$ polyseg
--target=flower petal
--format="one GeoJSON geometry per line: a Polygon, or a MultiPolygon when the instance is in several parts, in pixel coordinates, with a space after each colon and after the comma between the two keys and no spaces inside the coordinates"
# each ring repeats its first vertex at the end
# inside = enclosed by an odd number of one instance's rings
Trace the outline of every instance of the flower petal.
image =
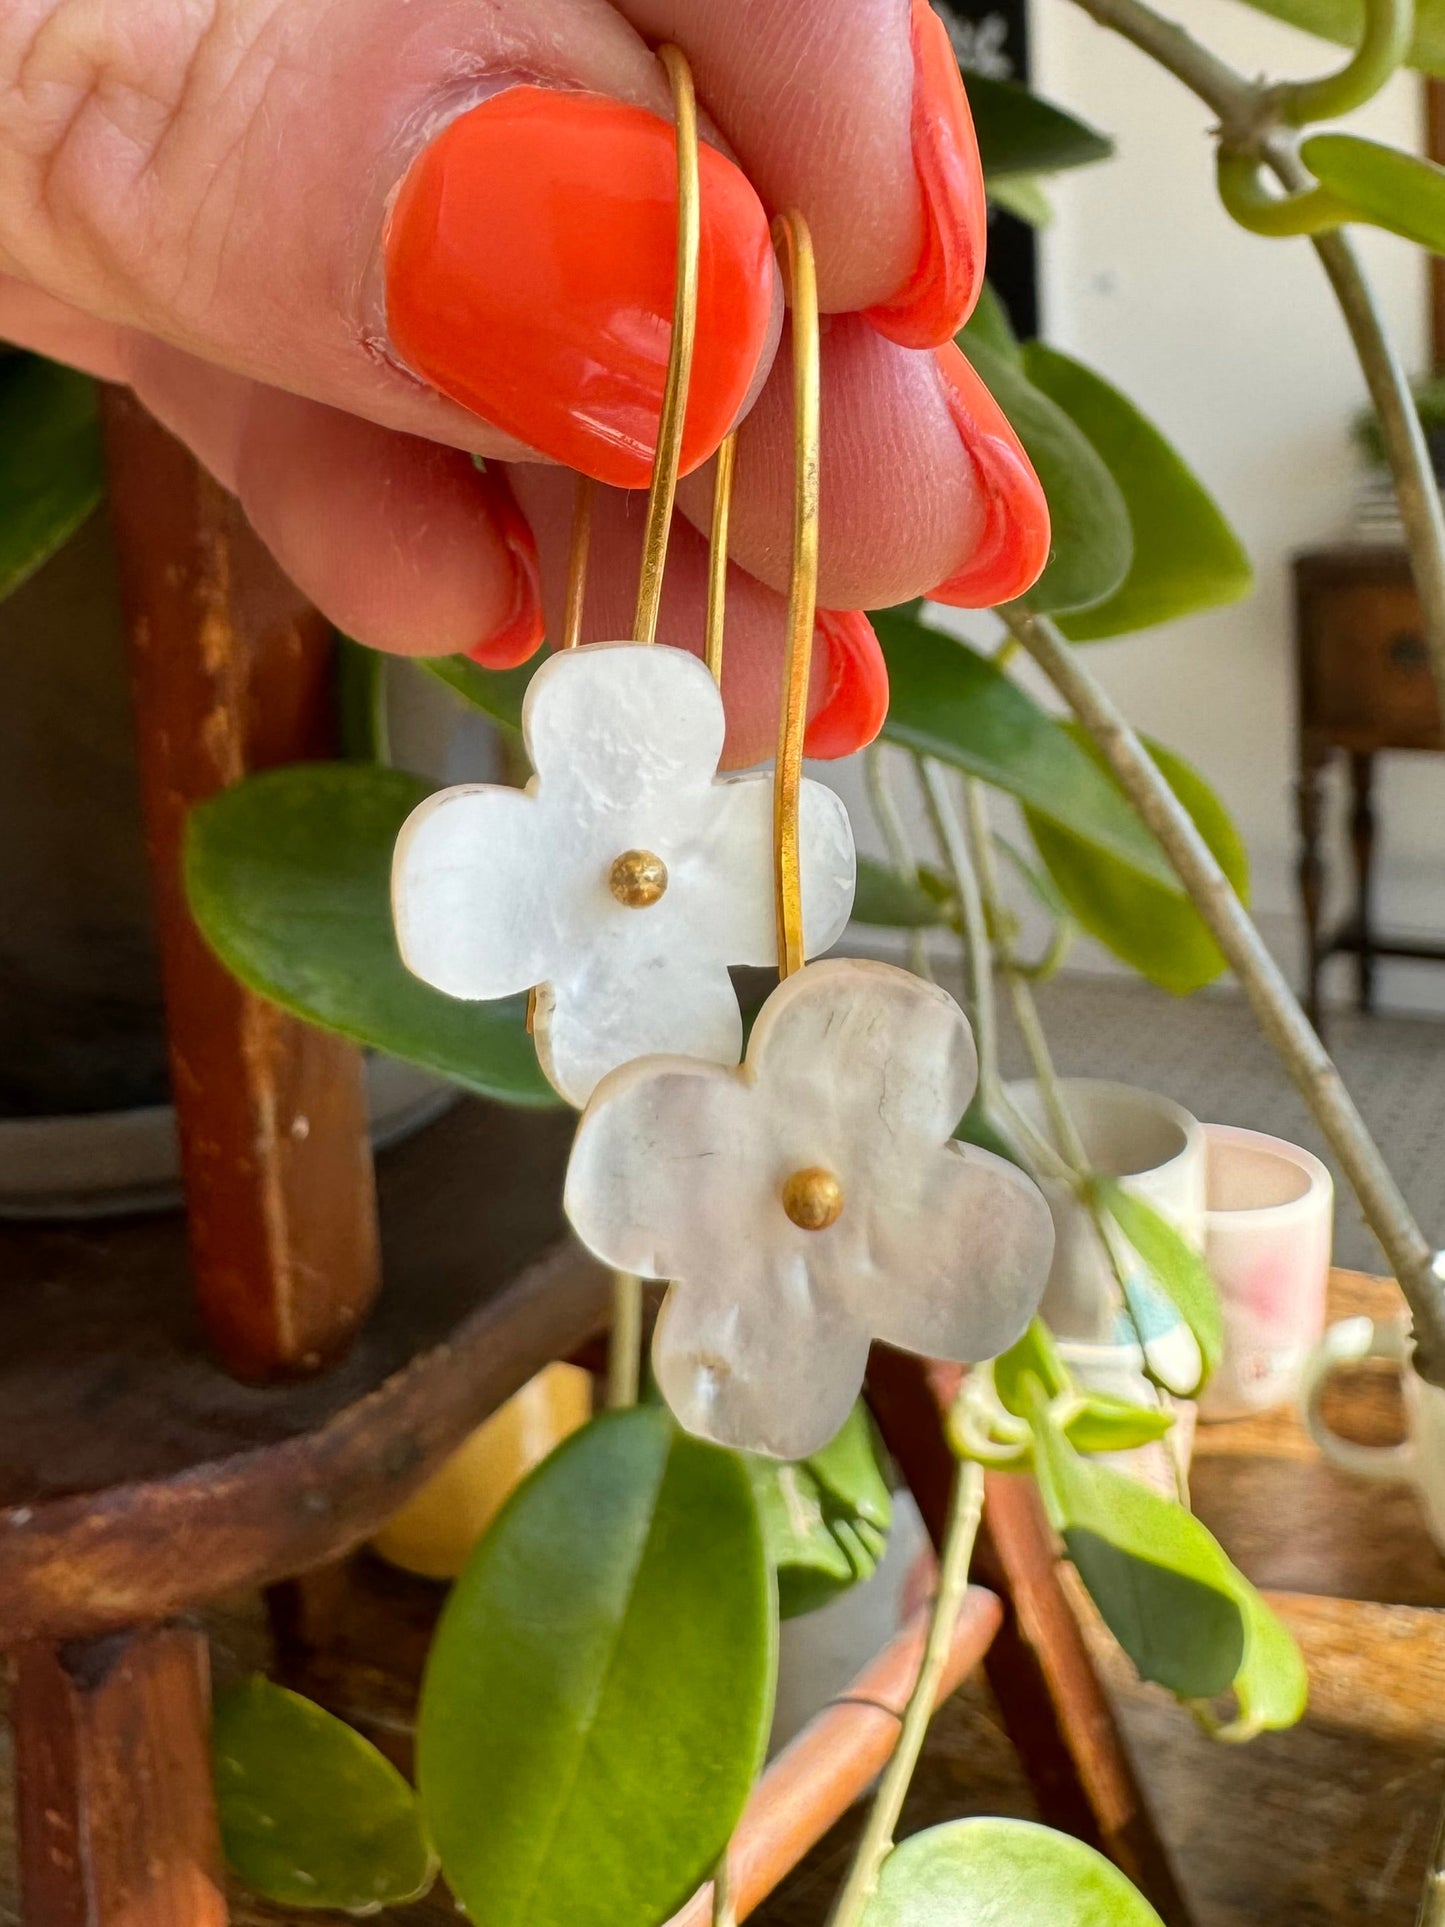
{"type": "Polygon", "coordinates": [[[726,967],[704,956],[689,956],[685,950],[640,956],[632,947],[598,943],[571,958],[566,974],[538,987],[534,1013],[534,1038],[542,1070],[561,1096],[580,1110],[605,1075],[639,1058],[677,1055],[735,1067],[742,1052],[743,1028],[737,997],[726,967]]]}
{"type": "Polygon", "coordinates": [[[439,792],[418,806],[403,824],[392,861],[392,905],[398,943],[405,966],[430,985],[460,999],[491,999],[526,990],[544,978],[557,950],[552,894],[544,887],[550,871],[545,814],[531,794],[498,785],[465,785],[439,792]]]}
{"type": "Polygon", "coordinates": [[[604,1263],[654,1280],[705,1274],[716,1268],[719,1253],[730,1253],[750,1236],[761,1191],[754,1096],[739,1073],[679,1056],[626,1063],[599,1083],[578,1126],[565,1182],[564,1209],[580,1240],[604,1263]]]}
{"type": "Polygon", "coordinates": [[[949,1139],[971,1098],[977,1081],[977,1056],[967,1018],[946,991],[894,966],[855,958],[815,962],[785,981],[767,1000],[752,1032],[747,1061],[774,1119],[804,1117],[830,1120],[841,1135],[871,1141],[879,1155],[891,1148],[906,1158],[920,1158],[949,1139]]]}
{"type": "Polygon", "coordinates": [[[868,1225],[869,1267],[854,1270],[845,1291],[854,1312],[878,1338],[906,1350],[958,1362],[977,1362],[996,1356],[1021,1336],[1041,1301],[1052,1258],[1054,1235],[1051,1211],[1036,1184],[1013,1164],[984,1150],[952,1140],[917,1172],[906,1196],[877,1195],[868,1225]]]}
{"type": "Polygon", "coordinates": [[[664,1398],[686,1431],[722,1446],[784,1459],[801,1459],[823,1448],[840,1430],[861,1388],[868,1352],[868,1336],[836,1299],[813,1288],[805,1258],[770,1263],[735,1234],[724,1271],[697,1274],[672,1285],[653,1336],[653,1367],[664,1398]]]}
{"type": "MultiPolygon", "coordinates": [[[[715,786],[716,810],[710,822],[708,858],[716,879],[709,905],[698,909],[699,926],[708,933],[703,939],[734,964],[764,966],[776,964],[778,945],[773,880],[773,784],[771,776],[752,774],[720,782],[715,786]]],[[[851,913],[856,879],[856,859],[851,824],[844,803],[828,786],[805,778],[800,791],[800,840],[805,950],[810,957],[829,949],[840,937],[851,913]]]]}
{"type": "Polygon", "coordinates": [[[572,796],[590,813],[642,808],[655,799],[707,786],[715,776],[723,745],[725,720],[721,695],[702,661],[688,652],[662,645],[610,642],[587,645],[553,655],[531,678],[523,705],[523,729],[528,755],[552,802],[572,796]]]}

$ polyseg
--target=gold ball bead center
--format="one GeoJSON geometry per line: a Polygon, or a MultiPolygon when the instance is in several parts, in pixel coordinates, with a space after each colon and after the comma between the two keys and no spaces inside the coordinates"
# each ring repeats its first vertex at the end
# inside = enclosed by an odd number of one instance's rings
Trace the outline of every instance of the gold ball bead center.
{"type": "Polygon", "coordinates": [[[844,1196],[840,1181],[835,1174],[823,1167],[810,1167],[793,1172],[785,1181],[782,1192],[783,1207],[788,1218],[801,1229],[816,1231],[827,1229],[835,1223],[843,1210],[844,1196]]]}
{"type": "Polygon", "coordinates": [[[660,900],[668,886],[668,872],[662,859],[650,851],[631,848],[614,859],[609,874],[609,888],[616,901],[627,907],[635,908],[648,907],[660,900]]]}

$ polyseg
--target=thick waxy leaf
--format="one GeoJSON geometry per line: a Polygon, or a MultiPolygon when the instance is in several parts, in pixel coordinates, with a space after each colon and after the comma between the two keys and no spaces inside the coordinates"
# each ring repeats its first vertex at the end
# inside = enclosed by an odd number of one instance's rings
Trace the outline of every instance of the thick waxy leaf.
{"type": "Polygon", "coordinates": [[[558,1103],[539,1071],[525,1027],[524,999],[472,1004],[448,998],[409,974],[397,953],[390,911],[391,854],[401,823],[432,786],[401,772],[350,764],[317,763],[267,772],[221,793],[191,813],[186,844],[185,877],[190,908],[207,940],[233,974],[255,991],[312,1022],[444,1075],[465,1088],[502,1101],[530,1105],[558,1103]]]}
{"type": "Polygon", "coordinates": [[[906,1838],[885,1860],[877,1891],[863,1914],[863,1927],[1163,1927],[1158,1915],[1116,1867],[1088,1845],[1033,1822],[981,1816],[947,1823],[906,1838]]]}
{"type": "MultiPolygon", "coordinates": [[[[1364,0],[1248,0],[1257,9],[1321,37],[1350,48],[1359,46],[1364,25],[1364,0]]],[[[1414,35],[1407,64],[1428,73],[1445,75],[1445,0],[1417,0],[1414,35]]]]}
{"type": "Polygon", "coordinates": [[[975,345],[980,344],[1022,366],[1022,350],[1003,302],[991,283],[984,281],[975,309],[957,339],[966,354],[971,354],[975,345]]]}
{"type": "Polygon", "coordinates": [[[1074,832],[1168,890],[1173,875],[1153,838],[1133,814],[1115,784],[1059,723],[991,662],[952,637],[926,626],[909,610],[885,610],[871,614],[889,669],[891,697],[885,737],[948,763],[1015,796],[1053,823],[1070,825],[1074,832]]]}
{"type": "Polygon", "coordinates": [[[1236,1591],[1244,1583],[1206,1529],[1183,1507],[1109,1467],[1078,1456],[1048,1419],[1035,1426],[1035,1471],[1046,1509],[1095,1605],[1142,1678],[1160,1683],[1184,1699],[1209,1699],[1230,1689],[1245,1655],[1245,1626],[1236,1591]]]}
{"type": "Polygon", "coordinates": [[[867,857],[858,857],[853,920],[864,924],[902,928],[919,928],[945,925],[949,920],[946,901],[930,893],[919,883],[903,877],[889,865],[867,857]]]}
{"type": "Polygon", "coordinates": [[[658,1927],[704,1882],[734,1828],[762,1757],[770,1718],[776,1648],[774,1589],[748,1470],[742,1459],[690,1439],[658,1408],[637,1408],[596,1419],[557,1450],[520,1488],[485,1536],[448,1601],[431,1650],[422,1691],[418,1733],[418,1778],[426,1815],[448,1882],[473,1920],[487,1927],[658,1927]]]}
{"type": "Polygon", "coordinates": [[[965,345],[968,357],[995,397],[1030,458],[1049,505],[1052,538],[1050,558],[1039,580],[1018,603],[1036,614],[1082,609],[1105,600],[1124,582],[1133,556],[1130,520],[1125,501],[1103,458],[1064,410],[1035,386],[1018,363],[970,336],[965,345]]]}
{"type": "Polygon", "coordinates": [[[444,684],[465,701],[508,730],[520,733],[522,702],[531,677],[546,659],[547,651],[539,650],[536,656],[518,667],[502,671],[484,669],[465,656],[455,655],[415,659],[416,667],[444,684]]]}
{"type": "Polygon", "coordinates": [[[1445,167],[1386,145],[1342,132],[1313,135],[1301,143],[1301,158],[1322,185],[1348,207],[1353,217],[1386,229],[1439,254],[1445,254],[1445,167]]]}
{"type": "Polygon", "coordinates": [[[1199,1347],[1205,1378],[1217,1367],[1223,1347],[1223,1322],[1217,1291],[1202,1258],[1188,1245],[1172,1224],[1143,1200],[1112,1178],[1098,1176],[1089,1180],[1093,1194],[1141,1258],[1155,1283],[1163,1290],[1188,1325],[1199,1347]]]}
{"type": "Polygon", "coordinates": [[[1114,151],[1113,142],[1082,121],[1018,83],[968,71],[964,77],[986,179],[992,182],[994,176],[1057,172],[1107,159],[1114,151]]]}
{"type": "Polygon", "coordinates": [[[212,1747],[219,1821],[226,1861],[246,1884],[280,1906],[368,1913],[414,1901],[432,1885],[436,1868],[413,1791],[395,1767],[357,1732],[312,1702],[256,1676],[217,1695],[213,1715],[212,1747]]]}
{"type": "Polygon", "coordinates": [[[0,597],[6,596],[56,551],[96,506],[104,489],[95,382],[79,373],[25,352],[0,353],[0,597]]]}
{"type": "Polygon", "coordinates": [[[987,197],[990,203],[999,206],[1034,228],[1045,228],[1053,222],[1054,211],[1046,190],[1038,176],[1030,174],[1011,174],[993,177],[987,184],[987,197]]]}
{"type": "MultiPolygon", "coordinates": [[[[1218,977],[1227,965],[1197,910],[1177,887],[1164,886],[1113,860],[1093,836],[1079,836],[1071,825],[1029,806],[1026,817],[1039,854],[1077,923],[1150,981],[1178,995],[1188,995],[1218,977]]],[[[1240,836],[1214,791],[1190,764],[1148,738],[1147,747],[1169,785],[1192,818],[1237,892],[1247,901],[1249,888],[1248,856],[1240,836]]],[[[1101,755],[1078,724],[1061,725],[1109,784],[1115,782],[1101,755]]]]}
{"type": "Polygon", "coordinates": [[[1128,1450],[1161,1438],[1172,1427],[1172,1415],[1160,1409],[1142,1407],[1100,1392],[1080,1392],[1059,1355],[1049,1329],[1037,1317],[1020,1340],[991,1364],[995,1389],[1004,1408],[1016,1417],[1029,1418],[1035,1415],[1040,1394],[1045,1402],[1068,1392],[1077,1396],[1080,1406],[1064,1427],[1068,1443],[1081,1454],[1128,1450]]]}
{"type": "Polygon", "coordinates": [[[1308,1698],[1308,1676],[1301,1652],[1287,1628],[1252,1588],[1245,1586],[1238,1597],[1245,1622],[1245,1661],[1233,1685],[1239,1711],[1235,1725],[1223,1729],[1224,1738],[1245,1739],[1262,1730],[1284,1730],[1296,1724],[1306,1709],[1308,1698]]]}
{"type": "Polygon", "coordinates": [[[1060,625],[1071,640],[1084,641],[1131,633],[1195,611],[1238,600],[1252,589],[1252,569],[1240,543],[1212,498],[1168,442],[1119,390],[1073,358],[1034,340],[1022,348],[1026,376],[1068,414],[1107,466],[1125,502],[1132,530],[1132,558],[1125,579],[1109,597],[1085,610],[1060,616],[1060,625]]]}
{"type": "Polygon", "coordinates": [[[871,1576],[885,1550],[892,1517],[891,1496],[879,1462],[879,1450],[867,1409],[860,1401],[832,1443],[806,1461],[790,1463],[759,1459],[750,1461],[768,1555],[776,1572],[781,1617],[788,1618],[812,1611],[852,1585],[871,1576]]]}
{"type": "Polygon", "coordinates": [[[1084,1394],[1082,1410],[1069,1419],[1065,1427],[1066,1438],[1076,1451],[1085,1454],[1110,1453],[1135,1449],[1164,1437],[1174,1424],[1173,1414],[1160,1408],[1143,1407],[1107,1394],[1090,1391],[1084,1394]]]}

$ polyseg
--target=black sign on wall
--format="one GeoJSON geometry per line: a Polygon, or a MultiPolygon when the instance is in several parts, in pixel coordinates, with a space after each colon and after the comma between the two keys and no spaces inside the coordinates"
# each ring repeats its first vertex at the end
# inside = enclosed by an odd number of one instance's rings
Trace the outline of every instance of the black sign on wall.
{"type": "MultiPolygon", "coordinates": [[[[935,0],[963,68],[993,78],[1028,83],[1029,73],[1026,0],[935,0]]],[[[1037,334],[1039,325],[1036,240],[1032,227],[999,207],[989,210],[988,277],[1003,300],[1017,333],[1026,338],[1037,334]]]]}

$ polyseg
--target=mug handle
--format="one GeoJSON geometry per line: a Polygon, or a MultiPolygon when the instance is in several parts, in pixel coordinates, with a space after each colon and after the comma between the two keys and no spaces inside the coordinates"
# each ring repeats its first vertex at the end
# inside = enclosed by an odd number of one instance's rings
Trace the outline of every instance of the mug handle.
{"type": "Polygon", "coordinates": [[[1362,1315],[1341,1320],[1330,1326],[1304,1366],[1301,1394],[1306,1427],[1328,1461],[1363,1478],[1381,1481],[1409,1480],[1415,1472],[1416,1452],[1412,1439],[1391,1446],[1372,1446],[1342,1438],[1324,1422],[1321,1406],[1327,1383],[1338,1367],[1376,1357],[1395,1364],[1403,1370],[1409,1362],[1409,1333],[1399,1318],[1377,1321],[1362,1315]]]}

